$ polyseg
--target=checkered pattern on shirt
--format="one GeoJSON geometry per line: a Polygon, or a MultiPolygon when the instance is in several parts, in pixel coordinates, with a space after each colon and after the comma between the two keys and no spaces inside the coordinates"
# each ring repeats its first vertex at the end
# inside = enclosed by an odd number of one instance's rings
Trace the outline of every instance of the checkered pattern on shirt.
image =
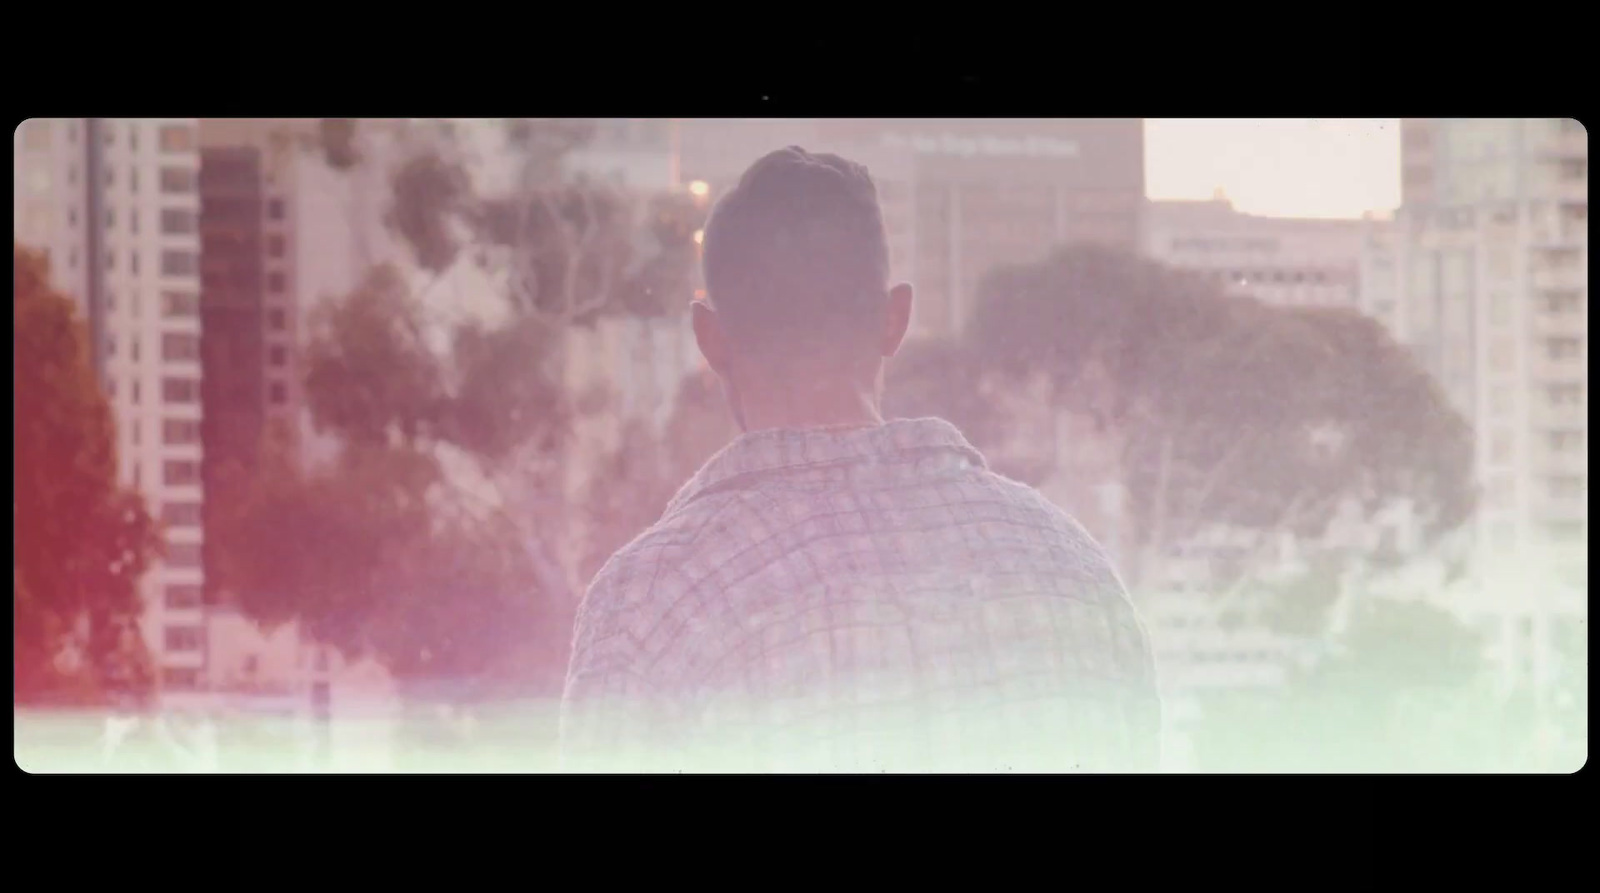
{"type": "Polygon", "coordinates": [[[579,613],[563,711],[563,751],[571,768],[730,771],[838,771],[1151,770],[1156,763],[1161,711],[1146,636],[1104,552],[1075,521],[1032,489],[994,474],[954,427],[934,418],[851,429],[773,430],[744,435],[715,457],[676,495],[660,522],[616,554],[594,579],[579,613]]]}

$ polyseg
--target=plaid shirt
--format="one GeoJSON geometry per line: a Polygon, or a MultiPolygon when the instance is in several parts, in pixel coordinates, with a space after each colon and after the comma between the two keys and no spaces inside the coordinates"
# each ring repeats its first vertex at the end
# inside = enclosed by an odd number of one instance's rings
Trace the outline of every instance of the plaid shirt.
{"type": "Polygon", "coordinates": [[[1030,488],[993,473],[955,427],[938,419],[919,419],[861,428],[762,431],[743,435],[710,460],[673,499],[659,522],[615,555],[595,577],[579,611],[561,718],[566,768],[593,771],[1154,771],[1158,759],[1161,712],[1147,636],[1104,552],[1075,520],[1030,488]]]}

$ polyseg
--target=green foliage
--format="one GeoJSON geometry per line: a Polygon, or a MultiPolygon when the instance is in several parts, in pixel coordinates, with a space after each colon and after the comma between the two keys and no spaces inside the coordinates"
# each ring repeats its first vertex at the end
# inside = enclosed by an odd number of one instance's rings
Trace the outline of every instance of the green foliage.
{"type": "Polygon", "coordinates": [[[1285,690],[1215,692],[1202,699],[1202,720],[1193,732],[1201,771],[1283,772],[1500,771],[1513,767],[1515,741],[1526,738],[1531,728],[1530,716],[1518,716],[1516,703],[1495,697],[1485,684],[1481,636],[1447,612],[1415,601],[1372,600],[1359,605],[1347,630],[1333,641],[1333,648],[1317,662],[1293,673],[1285,690]]]}
{"type": "MultiPolygon", "coordinates": [[[[285,455],[255,468],[241,509],[218,525],[219,572],[248,614],[270,624],[297,618],[310,635],[352,656],[372,652],[413,693],[447,682],[457,696],[461,685],[536,687],[559,681],[570,627],[568,582],[554,557],[573,520],[550,472],[566,461],[576,399],[564,386],[567,332],[607,312],[659,315],[688,305],[695,254],[693,240],[703,210],[686,196],[659,196],[647,202],[562,173],[564,155],[588,137],[587,123],[526,119],[507,123],[505,135],[522,162],[517,184],[502,193],[479,190],[449,123],[395,126],[404,150],[391,174],[392,198],[387,221],[420,269],[439,278],[474,263],[503,283],[503,317],[440,331],[401,270],[376,268],[357,290],[315,312],[305,353],[306,394],[313,424],[343,446],[333,468],[307,470],[285,455]]],[[[356,127],[324,122],[324,150],[332,164],[363,164],[356,127]]]]}
{"type": "Polygon", "coordinates": [[[411,443],[438,430],[445,394],[444,367],[425,342],[422,311],[396,269],[382,266],[372,272],[361,286],[345,299],[318,307],[311,319],[311,337],[305,349],[305,387],[309,407],[317,424],[354,444],[368,447],[395,442],[411,443]]]}
{"type": "Polygon", "coordinates": [[[142,608],[136,585],[160,542],[140,496],[117,485],[114,431],[111,410],[91,367],[86,336],[71,299],[50,289],[45,259],[14,245],[14,692],[18,704],[146,697],[154,682],[137,624],[142,608]],[[56,660],[65,648],[79,652],[83,669],[64,674],[56,660]],[[81,621],[87,621],[88,639],[76,635],[81,621]]]}
{"type": "MultiPolygon", "coordinates": [[[[1470,430],[1428,377],[1376,322],[1348,310],[1274,307],[1219,291],[1209,282],[1141,258],[1098,246],[1073,246],[1038,263],[1002,268],[985,278],[962,347],[936,347],[932,361],[910,360],[928,371],[891,372],[891,381],[922,379],[922,404],[945,414],[971,416],[1041,372],[1049,379],[1049,404],[1032,411],[1066,410],[1096,420],[1102,433],[1118,444],[1134,536],[1141,553],[1160,553],[1209,529],[1291,530],[1303,538],[1319,537],[1344,503],[1355,501],[1369,514],[1396,501],[1410,501],[1433,538],[1460,525],[1472,508],[1470,430]]],[[[1006,425],[973,424],[980,445],[993,447],[1006,425]]]]}

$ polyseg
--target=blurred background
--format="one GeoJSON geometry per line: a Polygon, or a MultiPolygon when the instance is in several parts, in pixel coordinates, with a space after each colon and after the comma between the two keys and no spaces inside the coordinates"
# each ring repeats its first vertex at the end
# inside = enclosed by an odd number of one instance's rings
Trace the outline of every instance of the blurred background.
{"type": "Polygon", "coordinates": [[[655,520],[678,485],[737,432],[687,327],[706,212],[757,156],[792,143],[865,163],[879,186],[896,278],[916,285],[913,337],[888,371],[887,414],[948,417],[1005,473],[1039,487],[1111,550],[1149,629],[1166,698],[1169,771],[1575,771],[1587,758],[1587,131],[1574,119],[1191,120],[1091,119],[28,119],[14,132],[15,758],[28,771],[543,771],[553,768],[555,715],[576,601],[604,559],[655,520]]]}

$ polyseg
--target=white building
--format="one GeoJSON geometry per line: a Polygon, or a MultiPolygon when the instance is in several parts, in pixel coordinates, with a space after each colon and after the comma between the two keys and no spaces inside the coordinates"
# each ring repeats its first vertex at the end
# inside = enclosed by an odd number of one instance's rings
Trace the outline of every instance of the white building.
{"type": "Polygon", "coordinates": [[[1576,573],[1587,567],[1587,135],[1581,124],[1571,119],[1440,119],[1403,122],[1404,205],[1392,233],[1369,244],[1363,277],[1372,284],[1363,299],[1367,310],[1387,324],[1435,376],[1477,432],[1476,466],[1481,498],[1475,534],[1485,560],[1535,553],[1576,573]]]}
{"type": "Polygon", "coordinates": [[[120,479],[142,493],[152,514],[164,524],[166,552],[139,584],[146,607],[142,628],[166,686],[192,687],[205,663],[207,644],[202,612],[201,362],[198,142],[194,119],[29,119],[14,131],[14,225],[17,242],[48,253],[54,286],[78,300],[91,333],[93,361],[110,397],[116,428],[120,479]]]}
{"type": "Polygon", "coordinates": [[[1252,295],[1267,303],[1279,305],[1356,306],[1364,234],[1375,225],[1371,221],[1266,217],[1237,212],[1222,194],[1209,201],[1153,201],[1146,204],[1143,222],[1143,252],[1149,257],[1173,267],[1196,272],[1237,293],[1252,295]]]}
{"type": "Polygon", "coordinates": [[[1587,259],[1587,133],[1572,119],[1408,119],[1402,122],[1403,204],[1394,231],[1370,244],[1363,271],[1365,307],[1414,351],[1476,431],[1475,469],[1480,497],[1474,528],[1474,574],[1440,601],[1485,634],[1488,653],[1501,692],[1527,692],[1546,719],[1586,715],[1587,617],[1587,259]]]}

